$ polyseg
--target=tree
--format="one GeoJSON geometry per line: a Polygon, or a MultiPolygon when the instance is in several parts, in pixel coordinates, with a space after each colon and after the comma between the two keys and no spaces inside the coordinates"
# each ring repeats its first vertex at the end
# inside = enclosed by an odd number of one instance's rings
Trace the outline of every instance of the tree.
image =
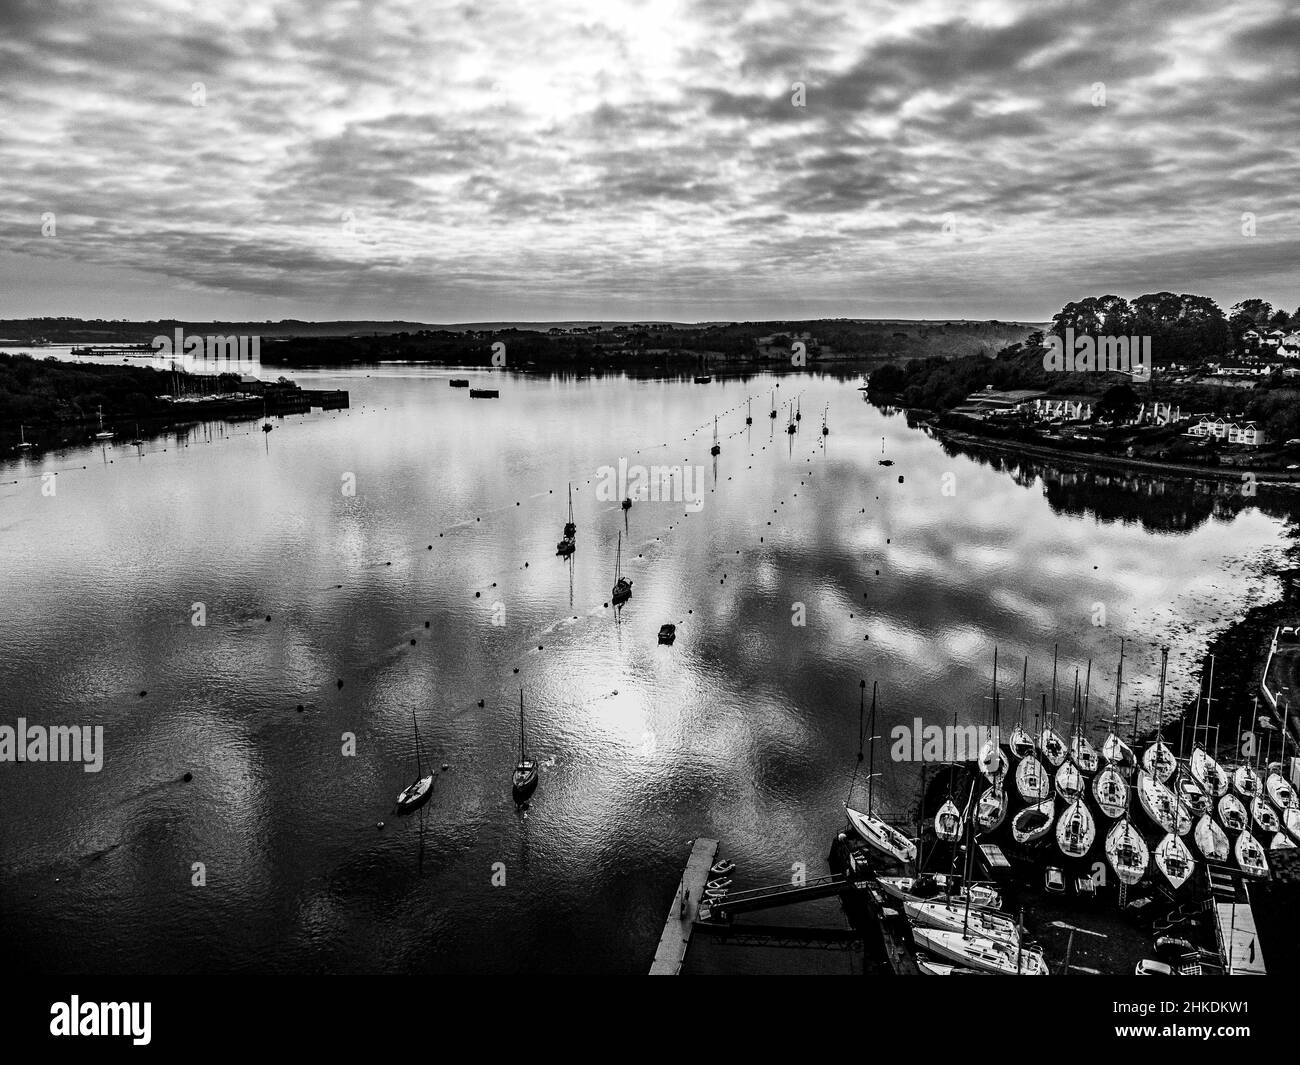
{"type": "Polygon", "coordinates": [[[1096,418],[1119,423],[1129,420],[1137,412],[1141,405],[1141,400],[1136,391],[1128,383],[1120,383],[1109,388],[1102,396],[1094,408],[1096,418]]]}

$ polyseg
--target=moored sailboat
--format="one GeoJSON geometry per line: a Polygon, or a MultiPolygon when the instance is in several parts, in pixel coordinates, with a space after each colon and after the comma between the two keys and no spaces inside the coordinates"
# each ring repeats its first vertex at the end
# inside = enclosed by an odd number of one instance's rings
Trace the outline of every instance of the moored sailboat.
{"type": "Polygon", "coordinates": [[[616,606],[620,606],[630,598],[632,593],[632,581],[622,576],[621,569],[621,530],[619,534],[616,558],[615,581],[611,594],[612,603],[616,606]]]}
{"type": "Polygon", "coordinates": [[[1113,819],[1118,818],[1125,812],[1128,804],[1128,786],[1114,763],[1105,767],[1092,780],[1092,789],[1095,801],[1103,814],[1113,819]]]}
{"type": "Polygon", "coordinates": [[[1051,793],[1051,776],[1035,754],[1031,753],[1022,758],[1016,768],[1015,779],[1017,790],[1024,801],[1032,803],[1040,802],[1051,793]]]}
{"type": "Polygon", "coordinates": [[[1193,838],[1199,851],[1208,860],[1222,863],[1228,860],[1230,845],[1227,835],[1208,813],[1204,813],[1197,819],[1193,831],[1193,838]]]}
{"type": "Polygon", "coordinates": [[[877,882],[883,892],[902,902],[912,899],[925,902],[940,897],[964,905],[968,896],[972,907],[1001,909],[1002,899],[996,888],[982,884],[969,884],[940,873],[922,875],[916,878],[884,876],[878,878],[877,882]],[[959,881],[962,886],[953,888],[959,881]]]}
{"type": "Polygon", "coordinates": [[[422,761],[418,733],[418,725],[413,709],[412,717],[415,740],[417,767],[417,778],[398,794],[394,813],[401,815],[406,815],[423,805],[430,798],[433,781],[433,773],[423,774],[422,761]]]}
{"type": "Polygon", "coordinates": [[[998,975],[1048,975],[1048,968],[1041,949],[1022,946],[981,936],[965,935],[958,931],[918,927],[913,929],[913,936],[918,945],[942,959],[963,966],[998,975]]]}
{"type": "MultiPolygon", "coordinates": [[[[862,812],[846,806],[846,812],[850,827],[870,846],[897,862],[908,863],[915,861],[917,854],[915,843],[894,827],[874,814],[874,753],[876,721],[877,685],[873,681],[873,697],[868,735],[870,755],[868,766],[867,787],[867,810],[862,812]]],[[[862,702],[865,685],[865,680],[860,685],[859,741],[859,764],[862,758],[863,722],[863,706],[862,702]]]]}
{"type": "Polygon", "coordinates": [[[1262,847],[1250,832],[1241,832],[1234,843],[1233,852],[1239,867],[1247,875],[1258,877],[1266,877],[1269,872],[1269,868],[1266,856],[1262,847]]]}
{"type": "Polygon", "coordinates": [[[1192,855],[1179,836],[1173,833],[1167,833],[1154,850],[1153,863],[1175,889],[1181,887],[1191,875],[1194,867],[1192,855]]]}
{"type": "Polygon", "coordinates": [[[1164,832],[1182,836],[1191,832],[1192,824],[1190,812],[1167,786],[1144,770],[1139,770],[1137,776],[1137,791],[1141,807],[1154,824],[1164,832]]]}
{"type": "Polygon", "coordinates": [[[1271,835],[1281,830],[1281,821],[1276,810],[1264,797],[1260,796],[1251,801],[1249,809],[1254,822],[1262,832],[1271,835]]]}
{"type": "Polygon", "coordinates": [[[1226,795],[1221,797],[1217,805],[1219,819],[1224,828],[1235,833],[1246,831],[1249,824],[1249,815],[1247,809],[1237,797],[1232,795],[1226,795]]]}
{"type": "Polygon", "coordinates": [[[1108,862],[1122,884],[1132,886],[1140,882],[1146,873],[1150,862],[1149,850],[1146,843],[1126,813],[1107,833],[1104,848],[1108,862]]]}
{"type": "Polygon", "coordinates": [[[1094,819],[1082,799],[1075,799],[1059,817],[1056,826],[1056,836],[1059,848],[1067,857],[1080,858],[1086,855],[1091,848],[1095,839],[1096,831],[1094,819]]]}
{"type": "Polygon", "coordinates": [[[515,803],[521,805],[527,801],[536,789],[539,779],[539,770],[536,762],[527,756],[525,731],[523,690],[520,688],[520,738],[519,759],[512,776],[512,792],[515,803]]]}
{"type": "Polygon", "coordinates": [[[915,925],[928,928],[961,932],[965,930],[972,935],[1015,944],[1021,939],[1015,922],[1008,916],[989,909],[970,908],[949,900],[918,900],[908,899],[903,902],[904,913],[915,925]]]}
{"type": "Polygon", "coordinates": [[[1055,776],[1055,782],[1056,790],[1067,803],[1072,803],[1079,799],[1083,793],[1086,783],[1084,778],[1073,762],[1067,761],[1060,766],[1055,776]]]}

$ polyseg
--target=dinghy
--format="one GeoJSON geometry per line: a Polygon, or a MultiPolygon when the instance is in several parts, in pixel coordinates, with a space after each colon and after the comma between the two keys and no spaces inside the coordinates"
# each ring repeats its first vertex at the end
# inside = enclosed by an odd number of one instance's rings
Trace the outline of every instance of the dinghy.
{"type": "Polygon", "coordinates": [[[1239,799],[1232,795],[1225,795],[1218,802],[1218,809],[1219,819],[1224,828],[1235,833],[1242,832],[1247,829],[1249,822],[1249,816],[1245,807],[1239,799]]]}
{"type": "Polygon", "coordinates": [[[1026,807],[1016,814],[1012,822],[1012,834],[1017,843],[1026,844],[1042,838],[1049,832],[1055,819],[1055,798],[1048,797],[1040,802],[1026,807]]]}
{"type": "Polygon", "coordinates": [[[1206,792],[1217,798],[1226,793],[1229,787],[1229,780],[1227,775],[1212,756],[1203,748],[1198,746],[1193,750],[1189,763],[1191,774],[1206,792]]]}
{"type": "Polygon", "coordinates": [[[1208,860],[1222,863],[1228,860],[1230,845],[1226,833],[1211,817],[1208,813],[1204,813],[1197,819],[1193,832],[1193,838],[1199,851],[1208,860]]]}
{"type": "Polygon", "coordinates": [[[1164,832],[1181,836],[1189,833],[1192,828],[1191,813],[1164,784],[1148,773],[1140,770],[1137,781],[1137,791],[1141,807],[1154,824],[1164,832]]]}
{"type": "Polygon", "coordinates": [[[728,859],[723,859],[715,863],[710,869],[710,873],[716,877],[725,876],[734,871],[736,867],[736,863],[728,859]]]}
{"type": "Polygon", "coordinates": [[[974,908],[967,910],[966,906],[947,901],[933,901],[905,900],[903,908],[906,915],[915,925],[927,928],[953,931],[961,933],[964,929],[968,934],[1014,944],[1019,943],[1020,937],[1015,921],[1009,917],[991,910],[974,908]]]}
{"type": "Polygon", "coordinates": [[[1086,855],[1091,848],[1095,839],[1095,824],[1094,819],[1081,799],[1076,799],[1070,804],[1057,821],[1056,836],[1059,848],[1067,857],[1080,858],[1086,855]]]}
{"type": "Polygon", "coordinates": [[[1183,842],[1176,834],[1170,833],[1165,835],[1155,849],[1153,860],[1155,865],[1175,889],[1180,888],[1191,875],[1194,867],[1192,855],[1183,842]]]}
{"type": "Polygon", "coordinates": [[[1055,776],[1055,782],[1056,790],[1067,803],[1072,803],[1078,799],[1083,792],[1086,783],[1078,768],[1072,762],[1067,762],[1062,763],[1055,776]]]}
{"type": "Polygon", "coordinates": [[[1132,886],[1140,882],[1147,872],[1150,860],[1148,846],[1129,818],[1125,816],[1112,827],[1107,835],[1104,846],[1108,862],[1118,878],[1125,885],[1132,886]]]}
{"type": "Polygon", "coordinates": [[[916,859],[916,845],[900,832],[878,817],[846,807],[849,823],[857,834],[868,844],[897,861],[908,864],[916,859]]]}
{"type": "Polygon", "coordinates": [[[1016,787],[1023,800],[1030,803],[1036,803],[1046,798],[1051,792],[1051,780],[1046,769],[1036,756],[1032,752],[1022,758],[1016,769],[1015,778],[1016,787]]]}
{"type": "Polygon", "coordinates": [[[995,831],[1005,820],[1009,804],[1009,795],[1004,786],[994,784],[985,789],[977,803],[974,815],[975,822],[980,832],[986,834],[995,831]]]}
{"type": "Polygon", "coordinates": [[[1110,764],[1094,777],[1092,784],[1093,795],[1102,813],[1112,819],[1118,818],[1127,810],[1129,788],[1114,764],[1110,764]]]}
{"type": "Polygon", "coordinates": [[[962,815],[950,798],[940,808],[934,817],[934,827],[937,838],[945,842],[953,842],[960,836],[962,829],[962,815]]]}
{"type": "Polygon", "coordinates": [[[970,884],[957,888],[948,895],[948,890],[957,880],[950,882],[946,874],[923,874],[919,878],[905,877],[879,877],[877,882],[882,891],[901,902],[911,899],[925,901],[940,897],[964,906],[969,894],[970,906],[992,909],[1001,909],[1001,895],[995,888],[981,884],[970,884]]]}
{"type": "Polygon", "coordinates": [[[1277,812],[1273,807],[1264,797],[1260,796],[1251,801],[1250,811],[1255,824],[1266,834],[1273,834],[1281,830],[1281,822],[1277,812]]]}
{"type": "Polygon", "coordinates": [[[1253,799],[1260,794],[1262,786],[1259,776],[1253,767],[1244,764],[1237,767],[1232,774],[1232,784],[1235,791],[1240,795],[1248,799],[1253,799]]]}
{"type": "Polygon", "coordinates": [[[1267,877],[1269,869],[1267,860],[1264,850],[1249,832],[1241,832],[1235,842],[1233,851],[1238,865],[1245,874],[1257,877],[1267,877]]]}
{"type": "Polygon", "coordinates": [[[916,944],[945,961],[997,975],[1048,975],[1048,968],[1040,948],[1017,947],[1013,944],[978,936],[963,936],[961,932],[926,928],[913,928],[913,934],[916,944]]]}

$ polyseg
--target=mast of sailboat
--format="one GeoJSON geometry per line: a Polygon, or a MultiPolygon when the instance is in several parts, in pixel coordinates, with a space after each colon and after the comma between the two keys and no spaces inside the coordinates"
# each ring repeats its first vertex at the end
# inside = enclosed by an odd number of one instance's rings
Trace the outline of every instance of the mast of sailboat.
{"type": "Polygon", "coordinates": [[[1085,683],[1084,698],[1081,722],[1082,727],[1081,730],[1086,727],[1090,694],[1091,657],[1087,661],[1087,670],[1085,683]]]}
{"type": "Polygon", "coordinates": [[[1165,645],[1161,650],[1162,660],[1159,692],[1157,750],[1163,745],[1163,718],[1168,652],[1169,648],[1165,645]]]}
{"type": "MultiPolygon", "coordinates": [[[[869,746],[870,753],[868,769],[868,816],[874,816],[874,752],[877,698],[877,681],[873,681],[873,698],[870,721],[869,746]]],[[[860,692],[860,705],[861,703],[861,690],[860,692]]]]}
{"type": "Polygon", "coordinates": [[[1059,644],[1054,644],[1053,669],[1053,690],[1052,713],[1052,727],[1054,728],[1056,723],[1058,710],[1057,658],[1058,659],[1059,644]]]}
{"type": "Polygon", "coordinates": [[[1023,665],[1022,678],[1022,691],[1020,699],[1019,716],[1020,724],[1023,725],[1025,713],[1027,685],[1027,656],[1025,656],[1023,665]]]}
{"type": "Polygon", "coordinates": [[[417,763],[417,780],[423,776],[422,769],[422,765],[418,732],[418,724],[414,709],[412,709],[412,714],[416,745],[417,763]]]}
{"type": "Polygon", "coordinates": [[[525,742],[524,709],[523,690],[521,686],[520,693],[520,754],[519,763],[525,762],[525,753],[526,747],[525,742]]]}

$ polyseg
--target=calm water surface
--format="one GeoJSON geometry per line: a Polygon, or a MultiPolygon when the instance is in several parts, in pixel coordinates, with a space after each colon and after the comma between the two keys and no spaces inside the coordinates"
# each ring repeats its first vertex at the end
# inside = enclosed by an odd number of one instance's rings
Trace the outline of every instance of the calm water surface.
{"type": "MultiPolygon", "coordinates": [[[[1278,593],[1266,567],[1282,552],[1281,522],[1250,507],[1225,509],[1186,485],[999,469],[960,454],[866,404],[854,384],[818,377],[691,382],[493,376],[502,398],[475,402],[446,383],[452,371],[399,367],[292,375],[308,386],[351,389],[352,410],[280,420],[266,439],[255,425],[199,426],[185,436],[55,453],[1,465],[0,720],[104,726],[106,755],[97,775],[73,765],[0,763],[0,891],[10,956],[21,969],[51,971],[646,971],[691,838],[717,836],[751,884],[785,879],[796,861],[819,874],[856,764],[858,680],[880,680],[886,730],[899,722],[982,719],[995,642],[1014,707],[1022,656],[1030,656],[1031,700],[1050,680],[1052,644],[1060,643],[1064,684],[1094,655],[1094,693],[1111,685],[1119,635],[1133,640],[1126,668],[1135,698],[1151,699],[1158,643],[1171,639],[1175,696],[1196,689],[1190,668],[1210,636],[1248,606],[1278,593]],[[598,469],[620,461],[701,466],[704,506],[639,501],[629,513],[597,497],[598,469]],[[545,766],[531,810],[520,815],[509,797],[522,685],[529,708],[530,748],[545,766]],[[415,775],[411,710],[438,781],[422,817],[392,818],[392,799],[415,775]],[[619,531],[635,595],[618,618],[607,606],[619,531]],[[793,439],[766,416],[771,391],[781,404],[799,395],[803,419],[793,439]],[[579,548],[570,564],[554,556],[572,482],[579,548]],[[662,623],[678,625],[674,648],[655,642],[662,623]],[[58,471],[56,494],[43,496],[41,474],[58,471]],[[708,455],[716,413],[723,453],[708,455]]],[[[917,766],[889,763],[879,782],[885,810],[903,816],[914,800],[917,766]]]]}

